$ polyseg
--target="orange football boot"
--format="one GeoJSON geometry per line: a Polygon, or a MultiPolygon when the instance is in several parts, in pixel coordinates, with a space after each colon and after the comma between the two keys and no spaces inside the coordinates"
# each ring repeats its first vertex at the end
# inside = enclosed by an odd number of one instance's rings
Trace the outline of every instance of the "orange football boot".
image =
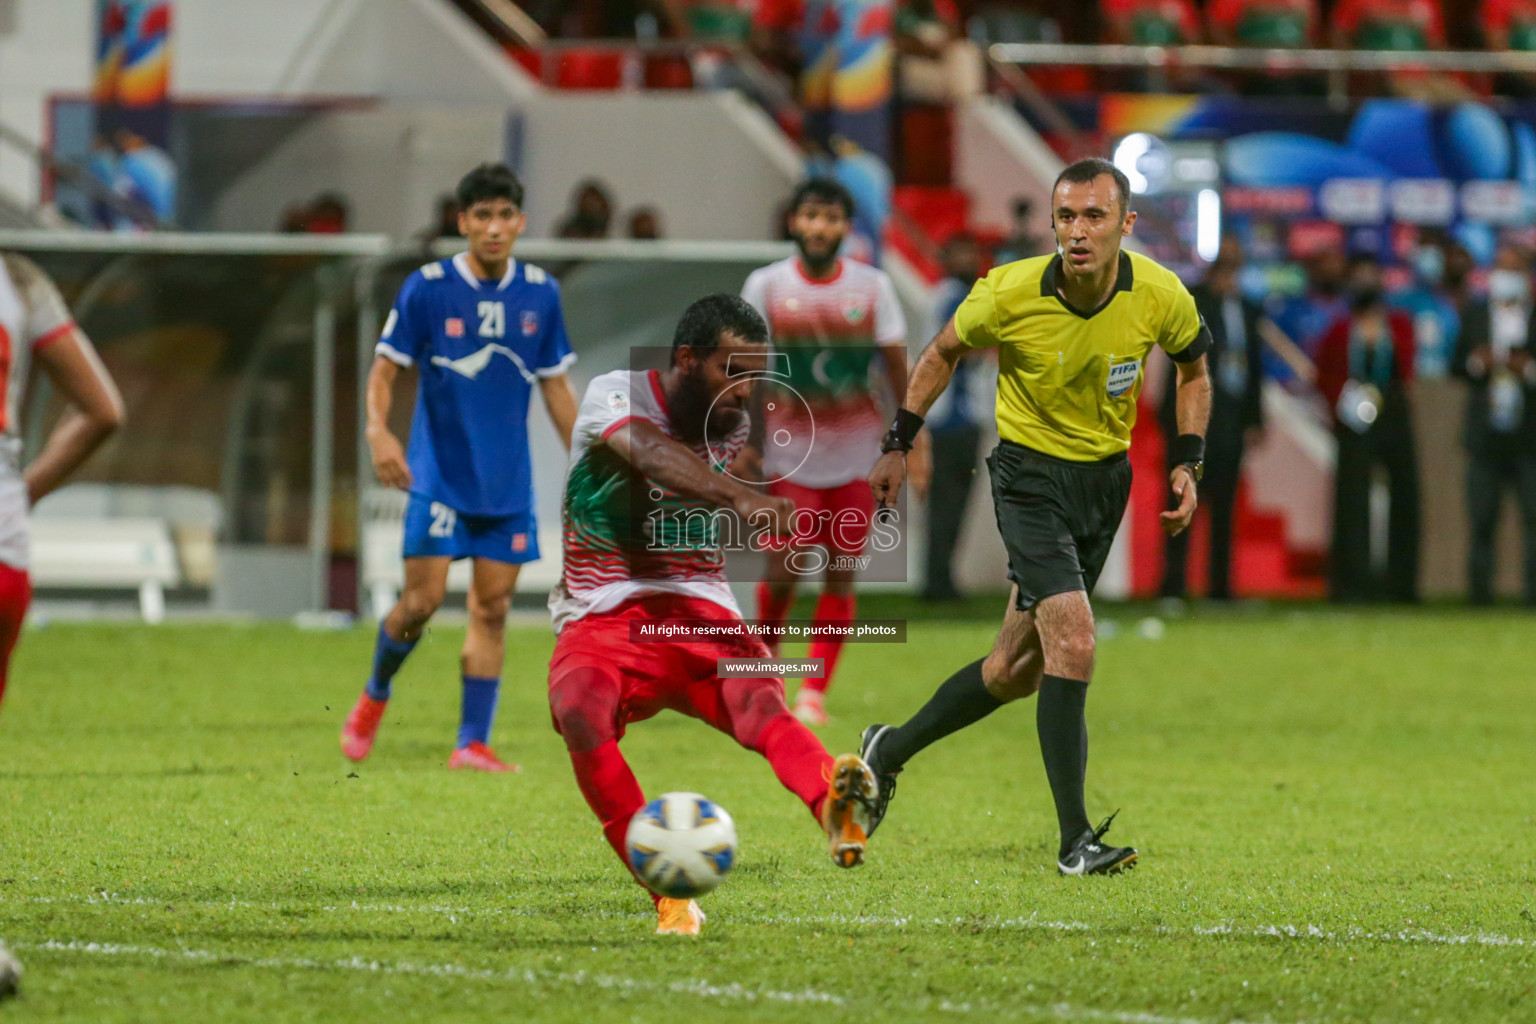
{"type": "Polygon", "coordinates": [[[663,897],[657,901],[658,921],[656,934],[670,934],[696,936],[700,934],[705,915],[696,901],[689,899],[678,899],[663,897]]]}
{"type": "Polygon", "coordinates": [[[830,769],[829,789],[822,808],[822,823],[830,842],[830,856],[839,867],[852,868],[863,863],[871,809],[878,800],[878,786],[870,769],[857,754],[845,754],[837,757],[830,769]]]}

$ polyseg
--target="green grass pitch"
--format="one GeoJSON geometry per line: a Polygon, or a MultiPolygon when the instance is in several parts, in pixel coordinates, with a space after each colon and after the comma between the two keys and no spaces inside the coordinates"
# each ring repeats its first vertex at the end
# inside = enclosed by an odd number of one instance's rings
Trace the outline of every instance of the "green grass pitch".
{"type": "MultiPolygon", "coordinates": [[[[336,735],[371,656],[372,629],[320,634],[283,627],[51,625],[25,635],[0,721],[0,935],[27,967],[21,998],[0,1006],[2,1021],[766,1021],[1439,1022],[1536,1021],[1536,621],[1513,614],[1299,610],[1195,615],[1146,640],[1133,628],[1140,611],[1109,609],[1123,628],[1102,644],[1091,702],[1090,812],[1123,810],[1110,837],[1142,849],[1139,869],[1120,878],[1062,879],[1053,874],[1054,820],[1034,733],[1032,702],[1010,708],[914,759],[863,869],[835,869],[809,816],[759,759],[698,723],[670,713],[633,727],[624,745],[647,793],[698,789],[734,813],[742,841],[737,871],[704,905],[710,916],[701,940],[653,937],[650,905],[615,863],[576,787],[544,702],[548,628],[514,627],[495,746],[525,767],[516,777],[449,773],[444,767],[456,722],[458,629],[437,627],[405,668],[373,758],[355,769],[338,754],[336,735]]],[[[852,748],[863,725],[910,714],[946,674],[987,648],[993,626],[980,621],[913,621],[908,644],[850,646],[823,735],[833,752],[852,748]]]]}

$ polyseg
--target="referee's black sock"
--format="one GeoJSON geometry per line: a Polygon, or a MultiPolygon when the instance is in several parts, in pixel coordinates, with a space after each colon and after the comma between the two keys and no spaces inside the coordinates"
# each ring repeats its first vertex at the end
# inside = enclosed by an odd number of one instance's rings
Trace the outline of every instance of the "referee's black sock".
{"type": "Polygon", "coordinates": [[[912,756],[938,740],[987,716],[1002,705],[985,687],[982,676],[982,658],[958,670],[941,685],[930,700],[906,723],[887,732],[879,742],[877,770],[886,773],[899,771],[912,756]]]}
{"type": "Polygon", "coordinates": [[[1085,719],[1085,705],[1088,682],[1044,674],[1038,696],[1037,728],[1047,775],[1057,811],[1062,840],[1061,857],[1067,854],[1069,845],[1089,826],[1084,800],[1084,786],[1087,756],[1087,735],[1085,719]]]}

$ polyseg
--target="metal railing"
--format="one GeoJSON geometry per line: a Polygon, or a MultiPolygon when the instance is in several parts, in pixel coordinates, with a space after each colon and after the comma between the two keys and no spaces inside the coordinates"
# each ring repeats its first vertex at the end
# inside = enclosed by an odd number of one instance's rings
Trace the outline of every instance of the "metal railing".
{"type": "MultiPolygon", "coordinates": [[[[565,52],[602,50],[622,52],[631,65],[626,71],[626,81],[639,83],[644,76],[638,72],[647,57],[686,57],[692,62],[699,56],[706,55],[722,59],[737,69],[749,93],[755,97],[775,116],[799,109],[792,83],[783,75],[770,68],[747,46],[738,42],[714,40],[672,39],[637,40],[629,39],[550,39],[531,48],[557,56],[565,52]]],[[[540,77],[543,84],[553,85],[558,71],[557,62],[546,62],[540,77]]]]}
{"type": "MultiPolygon", "coordinates": [[[[0,122],[0,143],[12,147],[44,171],[51,173],[56,181],[78,189],[93,202],[98,203],[129,219],[134,224],[145,229],[154,229],[162,226],[154,212],[146,206],[116,192],[109,186],[95,177],[88,169],[74,162],[57,157],[49,148],[40,145],[8,125],[0,122]]],[[[32,217],[38,219],[34,210],[32,217]]]]}
{"type": "Polygon", "coordinates": [[[1202,45],[1161,47],[1117,44],[1000,43],[991,45],[989,53],[997,61],[1031,65],[1079,65],[1101,67],[1160,68],[1195,67],[1218,69],[1287,72],[1297,71],[1350,72],[1409,70],[1485,73],[1536,73],[1536,51],[1394,51],[1311,49],[1249,48],[1202,45]]]}
{"type": "Polygon", "coordinates": [[[1093,139],[1079,128],[1024,71],[1017,63],[998,59],[989,50],[986,54],[987,64],[999,82],[1008,89],[1017,100],[1023,103],[1057,140],[1058,148],[1068,160],[1097,155],[1097,147],[1093,139]]]}
{"type": "Polygon", "coordinates": [[[1211,45],[1147,46],[1121,44],[999,43],[989,46],[987,53],[996,66],[1073,66],[1146,70],[1164,72],[1181,69],[1199,69],[1267,75],[1326,74],[1330,99],[1340,101],[1347,97],[1349,73],[1414,72],[1492,74],[1536,74],[1536,51],[1393,51],[1381,50],[1250,48],[1211,45]]]}
{"type": "MultiPolygon", "coordinates": [[[[130,407],[146,417],[132,420],[125,441],[155,457],[119,460],[96,483],[196,490],[223,512],[212,536],[223,560],[213,567],[209,607],[254,613],[250,601],[300,600],[314,611],[326,609],[335,560],[355,507],[366,511],[379,496],[364,432],[364,393],[380,328],[400,283],[424,261],[462,250],[462,238],[399,246],[377,235],[270,235],[0,230],[0,249],[24,252],[51,269],[108,360],[123,370],[130,407]],[[242,574],[240,558],[279,558],[284,576],[274,591],[270,576],[242,574]],[[225,300],[254,290],[262,302],[229,314],[225,300]],[[355,445],[337,416],[356,402],[355,445]],[[161,447],[186,441],[177,464],[167,466],[161,447]],[[352,488],[344,444],[356,455],[356,491],[352,488]],[[276,383],[294,397],[291,404],[270,401],[276,383]],[[255,533],[240,526],[253,508],[260,521],[255,533]],[[188,307],[181,300],[196,290],[207,305],[188,307]],[[183,408],[176,403],[195,393],[202,401],[183,408]]],[[[789,242],[524,239],[517,245],[516,259],[537,261],[565,286],[567,323],[583,361],[572,372],[580,381],[626,362],[629,351],[669,346],[678,312],[700,294],[738,291],[748,272],[794,253],[789,242]]],[[[557,524],[562,460],[540,459],[541,517],[557,524]]],[[[29,441],[42,437],[55,405],[34,395],[29,441]]],[[[907,292],[897,284],[911,323],[917,324],[928,297],[907,292]]],[[[541,416],[529,427],[545,450],[558,442],[541,416]]]]}
{"type": "MultiPolygon", "coordinates": [[[[1052,148],[1067,162],[1087,157],[1104,155],[1101,144],[1089,134],[1081,130],[1053,100],[1023,69],[1020,63],[1002,60],[993,52],[1003,45],[998,43],[984,52],[985,60],[996,81],[1002,85],[1017,102],[1021,103],[1047,132],[1052,148]]],[[[1145,227],[1171,238],[1177,238],[1175,227],[1153,204],[1143,204],[1137,211],[1145,227]]]]}
{"type": "MultiPolygon", "coordinates": [[[[625,82],[638,84],[643,78],[641,66],[645,58],[655,56],[680,56],[691,59],[706,54],[725,60],[735,67],[748,91],[776,117],[799,111],[791,83],[764,63],[744,44],[725,40],[653,39],[552,39],[533,18],[512,0],[450,0],[450,2],[502,43],[556,55],[569,51],[588,50],[621,50],[626,57],[625,82]]],[[[542,84],[554,85],[558,68],[546,63],[539,77],[542,84]]]]}
{"type": "Polygon", "coordinates": [[[473,20],[505,42],[534,47],[543,45],[547,40],[547,35],[538,23],[511,0],[451,0],[451,2],[473,20]]]}

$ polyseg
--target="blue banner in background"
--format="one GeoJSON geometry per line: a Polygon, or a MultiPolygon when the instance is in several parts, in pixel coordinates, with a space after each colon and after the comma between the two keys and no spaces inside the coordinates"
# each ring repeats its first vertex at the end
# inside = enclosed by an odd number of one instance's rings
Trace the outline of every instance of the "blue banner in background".
{"type": "MultiPolygon", "coordinates": [[[[1531,245],[1536,232],[1536,103],[1471,101],[1440,107],[1402,99],[1371,99],[1340,110],[1321,98],[1262,99],[1227,96],[1112,95],[1065,98],[1060,105],[1083,130],[1099,133],[1111,145],[1129,133],[1144,132],[1170,143],[1212,143],[1221,168],[1224,229],[1241,235],[1251,258],[1260,263],[1298,258],[1324,245],[1374,253],[1388,262],[1402,264],[1425,232],[1443,232],[1465,246],[1481,266],[1489,264],[1502,240],[1531,245]]],[[[1149,194],[1142,205],[1156,207],[1164,197],[1149,194]]]]}

